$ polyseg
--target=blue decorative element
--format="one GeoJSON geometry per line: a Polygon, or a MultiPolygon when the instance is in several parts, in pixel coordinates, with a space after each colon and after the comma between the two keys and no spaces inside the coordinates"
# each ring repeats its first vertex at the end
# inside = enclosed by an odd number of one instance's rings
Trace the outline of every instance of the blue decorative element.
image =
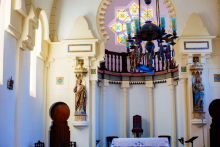
{"type": "Polygon", "coordinates": [[[194,76],[195,80],[195,83],[193,85],[193,98],[194,112],[203,112],[204,92],[204,87],[202,83],[202,81],[200,75],[196,75],[194,76]]]}
{"type": "Polygon", "coordinates": [[[182,66],[181,68],[181,72],[187,72],[187,70],[186,66],[182,66]]]}
{"type": "Polygon", "coordinates": [[[172,24],[172,29],[173,31],[177,31],[177,19],[178,18],[175,17],[171,18],[172,24]]]}
{"type": "Polygon", "coordinates": [[[64,85],[64,77],[56,77],[56,85],[64,85]]]}
{"type": "Polygon", "coordinates": [[[186,41],[188,42],[184,42],[184,49],[187,50],[200,50],[209,49],[209,41],[186,41]],[[193,48],[187,48],[186,45],[188,43],[199,43],[197,44],[202,43],[207,43],[207,47],[193,48]]]}
{"type": "Polygon", "coordinates": [[[93,50],[93,45],[91,44],[69,44],[68,47],[68,53],[77,52],[92,52],[93,50]],[[90,46],[91,47],[90,50],[86,50],[74,51],[70,51],[70,47],[72,46],[90,46]]]}
{"type": "Polygon", "coordinates": [[[151,4],[151,0],[145,0],[145,2],[147,5],[151,4]]]}
{"type": "Polygon", "coordinates": [[[131,22],[129,21],[130,22],[126,22],[126,24],[127,34],[130,35],[131,33],[131,22]]]}
{"type": "Polygon", "coordinates": [[[128,41],[128,37],[126,36],[124,37],[125,41],[126,48],[129,48],[130,46],[130,42],[128,41]]]}
{"type": "Polygon", "coordinates": [[[137,17],[134,18],[135,24],[135,30],[139,30],[139,18],[137,17]]]}
{"type": "Polygon", "coordinates": [[[160,27],[163,29],[165,29],[165,21],[166,15],[160,15],[160,23],[161,21],[160,27]]]}
{"type": "Polygon", "coordinates": [[[214,74],[214,82],[220,82],[220,74],[214,74]]]}
{"type": "Polygon", "coordinates": [[[145,49],[146,47],[146,50],[150,50],[155,48],[155,44],[153,42],[149,41],[146,43],[145,49]]]}
{"type": "Polygon", "coordinates": [[[139,64],[137,68],[137,70],[142,71],[146,73],[148,73],[154,75],[154,70],[149,71],[149,67],[145,66],[146,65],[139,64]]]}

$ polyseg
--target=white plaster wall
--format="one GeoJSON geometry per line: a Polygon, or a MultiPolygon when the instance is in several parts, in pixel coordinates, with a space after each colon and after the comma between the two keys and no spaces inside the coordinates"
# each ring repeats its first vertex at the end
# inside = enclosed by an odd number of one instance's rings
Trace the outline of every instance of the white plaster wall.
{"type": "Polygon", "coordinates": [[[3,62],[4,67],[3,71],[4,77],[3,76],[4,82],[0,87],[0,118],[1,122],[0,123],[1,127],[0,130],[0,146],[7,146],[9,147],[16,146],[20,147],[25,146],[33,146],[38,140],[42,140],[42,136],[43,114],[43,77],[44,61],[36,57],[37,63],[37,83],[36,98],[31,97],[29,92],[30,74],[30,50],[25,51],[21,51],[19,55],[20,59],[19,66],[19,81],[18,86],[19,84],[18,95],[15,94],[16,88],[14,83],[14,88],[12,91],[7,89],[7,80],[12,76],[15,81],[16,69],[16,40],[12,36],[5,32],[4,37],[5,37],[4,56],[4,64],[3,62]]]}
{"type": "Polygon", "coordinates": [[[127,128],[127,136],[130,138],[134,138],[134,135],[133,135],[131,130],[133,129],[133,116],[138,115],[140,115],[142,118],[142,127],[144,131],[142,137],[144,138],[149,137],[149,115],[148,98],[148,91],[145,85],[130,85],[130,87],[128,91],[127,113],[127,123],[128,121],[127,128]]]}
{"type": "MultiPolygon", "coordinates": [[[[47,92],[46,113],[46,146],[49,146],[50,138],[49,139],[50,133],[50,128],[52,124],[52,120],[50,117],[50,110],[53,105],[58,102],[63,102],[67,104],[70,110],[70,116],[68,120],[68,124],[70,132],[70,139],[71,141],[75,141],[77,142],[77,146],[82,147],[89,147],[90,143],[89,138],[90,135],[91,137],[90,130],[90,125],[81,130],[75,127],[73,127],[73,122],[75,119],[74,113],[75,111],[75,94],[73,93],[73,89],[76,83],[76,80],[73,67],[73,63],[68,61],[68,60],[65,56],[66,50],[64,49],[63,51],[64,46],[56,44],[55,45],[51,45],[50,50],[50,57],[54,57],[54,61],[49,63],[49,67],[47,69],[47,92]],[[64,89],[54,89],[53,86],[53,82],[54,80],[52,74],[54,73],[65,73],[68,75],[68,79],[64,79],[64,83],[68,81],[68,87],[64,89]]],[[[90,84],[88,79],[86,79],[86,82],[82,83],[86,86],[87,92],[87,104],[86,108],[87,112],[87,121],[90,121],[90,89],[90,84]]]]}
{"type": "MultiPolygon", "coordinates": [[[[142,116],[142,126],[144,130],[142,137],[149,137],[149,123],[148,92],[144,85],[130,85],[130,88],[128,89],[127,98],[127,135],[130,139],[134,137],[131,131],[133,127],[133,121],[132,123],[133,116],[138,114],[142,116]]],[[[171,121],[170,90],[166,83],[160,84],[155,84],[155,88],[153,88],[153,100],[154,122],[154,137],[161,135],[171,135],[171,121]]],[[[106,136],[116,136],[123,137],[123,93],[120,84],[110,84],[108,88],[107,86],[106,93],[106,136]]],[[[182,98],[181,94],[182,90],[181,83],[182,82],[178,81],[178,85],[175,86],[176,112],[177,138],[183,137],[183,121],[182,102],[182,98]]],[[[101,93],[101,89],[99,88],[99,109],[102,110],[101,93]]],[[[103,132],[101,132],[103,128],[99,127],[100,128],[99,133],[101,137],[103,132]]],[[[100,118],[96,120],[102,121],[101,115],[100,113],[100,118]]]]}
{"type": "Polygon", "coordinates": [[[22,146],[31,146],[39,140],[42,140],[42,135],[43,129],[42,131],[43,123],[43,81],[44,65],[44,61],[43,61],[37,57],[36,58],[37,62],[37,66],[36,87],[37,87],[36,92],[36,97],[34,97],[30,96],[30,88],[29,90],[30,84],[30,51],[28,50],[24,52],[23,53],[23,89],[22,110],[22,146]]]}
{"type": "Polygon", "coordinates": [[[16,55],[16,39],[12,37],[12,36],[5,32],[4,35],[5,40],[4,41],[4,51],[3,70],[3,85],[0,85],[0,131],[0,146],[6,146],[10,147],[14,146],[14,122],[15,104],[15,90],[12,91],[7,89],[7,81],[12,75],[13,79],[15,79],[15,75],[16,55]]]}
{"type": "Polygon", "coordinates": [[[97,30],[96,23],[96,16],[98,8],[100,4],[101,0],[60,0],[58,5],[56,19],[56,26],[57,30],[58,40],[62,40],[67,38],[69,34],[69,33],[72,29],[72,26],[75,21],[80,15],[84,16],[87,21],[89,25],[90,30],[91,30],[95,38],[101,39],[100,38],[100,37],[97,30]]]}
{"type": "Polygon", "coordinates": [[[106,93],[106,99],[105,103],[106,115],[106,121],[105,128],[104,128],[106,132],[106,137],[109,136],[115,136],[122,137],[121,132],[122,134],[121,129],[122,128],[120,125],[123,118],[122,116],[121,118],[122,106],[123,98],[121,86],[120,84],[110,84],[108,88],[107,86],[106,93]]]}
{"type": "Polygon", "coordinates": [[[163,84],[155,84],[155,88],[153,90],[153,101],[154,119],[154,136],[156,137],[160,135],[170,135],[171,137],[171,113],[170,90],[166,83],[161,83],[163,84]]]}
{"type": "Polygon", "coordinates": [[[178,0],[173,0],[177,10],[178,20],[178,28],[177,33],[180,35],[178,35],[179,37],[182,33],[188,19],[190,15],[194,12],[198,14],[201,18],[210,35],[215,36],[217,36],[219,31],[219,16],[218,9],[217,5],[216,0],[186,0],[182,1],[178,0]]]}
{"type": "Polygon", "coordinates": [[[73,132],[72,120],[73,120],[74,111],[73,90],[73,74],[72,69],[70,63],[69,64],[65,58],[63,59],[55,59],[55,61],[51,63],[50,62],[50,67],[48,68],[47,77],[48,77],[47,82],[47,105],[46,114],[47,118],[46,133],[46,146],[49,146],[50,138],[49,139],[50,133],[50,128],[52,125],[52,120],[50,117],[50,110],[53,105],[58,102],[63,102],[67,104],[70,110],[70,116],[68,120],[68,125],[70,129],[71,133],[70,135],[71,137],[71,141],[76,141],[79,138],[75,138],[74,136],[74,140],[72,140],[73,134],[75,134],[77,132],[80,134],[80,130],[76,130],[76,132],[73,132]],[[57,79],[52,79],[52,73],[54,72],[64,72],[68,74],[68,79],[64,79],[66,83],[67,81],[68,83],[68,88],[66,89],[52,89],[52,80],[56,80],[57,79]]]}

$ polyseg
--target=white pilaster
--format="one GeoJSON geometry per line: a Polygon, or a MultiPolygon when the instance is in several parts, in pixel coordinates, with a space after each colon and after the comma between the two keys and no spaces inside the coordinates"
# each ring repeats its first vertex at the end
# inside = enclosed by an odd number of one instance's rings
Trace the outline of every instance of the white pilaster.
{"type": "Polygon", "coordinates": [[[154,137],[153,130],[153,125],[154,127],[153,123],[154,125],[153,118],[153,103],[152,90],[154,87],[153,81],[146,81],[145,84],[145,86],[148,90],[148,100],[149,114],[149,137],[154,137]]]}
{"type": "Polygon", "coordinates": [[[106,112],[105,109],[106,111],[105,106],[105,99],[106,87],[110,86],[109,85],[109,80],[103,79],[102,82],[99,83],[100,88],[101,86],[102,94],[102,139],[101,141],[102,147],[105,147],[106,146],[106,142],[104,141],[106,141],[105,128],[105,116],[106,112]]]}
{"type": "Polygon", "coordinates": [[[126,138],[127,138],[127,88],[129,88],[130,87],[129,82],[130,81],[122,81],[121,87],[123,90],[123,137],[126,138]]]}
{"type": "Polygon", "coordinates": [[[176,112],[175,103],[174,86],[177,85],[177,82],[172,79],[174,78],[170,78],[168,79],[167,80],[167,85],[170,86],[170,90],[171,106],[171,127],[172,125],[171,132],[171,147],[176,147],[176,139],[177,141],[176,132],[176,112]]]}
{"type": "MultiPolygon", "coordinates": [[[[183,107],[183,123],[184,135],[184,139],[186,140],[190,139],[188,133],[188,122],[187,117],[188,119],[187,113],[188,115],[187,108],[188,108],[187,106],[187,102],[186,87],[186,83],[187,79],[186,78],[182,78],[181,80],[182,86],[182,93],[183,107]]],[[[188,144],[184,144],[184,146],[188,146],[188,144]]]]}
{"type": "Polygon", "coordinates": [[[96,81],[94,80],[92,80],[90,81],[91,85],[91,94],[92,92],[91,98],[92,103],[91,101],[91,103],[92,107],[91,105],[92,110],[91,115],[92,113],[92,121],[91,125],[92,131],[92,147],[96,147],[96,114],[95,109],[96,111],[96,94],[95,96],[96,92],[96,88],[95,90],[96,86],[94,85],[96,85],[96,81]]]}

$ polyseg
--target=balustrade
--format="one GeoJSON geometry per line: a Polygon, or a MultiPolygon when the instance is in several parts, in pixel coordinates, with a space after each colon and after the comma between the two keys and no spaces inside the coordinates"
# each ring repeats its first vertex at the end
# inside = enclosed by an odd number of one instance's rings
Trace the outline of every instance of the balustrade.
{"type": "MultiPolygon", "coordinates": [[[[122,53],[105,50],[105,62],[101,63],[100,66],[100,70],[104,70],[114,72],[121,73],[125,73],[132,72],[130,67],[130,59],[127,52],[122,52],[122,53]]],[[[159,72],[167,70],[166,69],[166,65],[165,61],[164,56],[161,56],[161,60],[159,60],[158,56],[158,52],[155,52],[155,56],[153,61],[154,63],[153,65],[155,69],[155,72],[159,72]]],[[[147,65],[147,57],[145,56],[142,61],[141,64],[148,66],[147,65]]],[[[170,64],[170,69],[172,69],[176,68],[176,66],[172,64],[170,64]]],[[[136,73],[142,72],[143,71],[134,70],[133,72],[136,73]]]]}

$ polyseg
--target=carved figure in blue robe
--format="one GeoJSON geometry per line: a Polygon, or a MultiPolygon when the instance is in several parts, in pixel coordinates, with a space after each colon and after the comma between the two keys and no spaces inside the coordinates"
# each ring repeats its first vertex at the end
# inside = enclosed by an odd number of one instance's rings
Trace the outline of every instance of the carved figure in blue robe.
{"type": "Polygon", "coordinates": [[[204,112],[203,111],[203,103],[204,93],[204,89],[201,78],[197,76],[196,78],[195,76],[195,83],[193,85],[193,97],[194,107],[194,111],[204,112]]]}

